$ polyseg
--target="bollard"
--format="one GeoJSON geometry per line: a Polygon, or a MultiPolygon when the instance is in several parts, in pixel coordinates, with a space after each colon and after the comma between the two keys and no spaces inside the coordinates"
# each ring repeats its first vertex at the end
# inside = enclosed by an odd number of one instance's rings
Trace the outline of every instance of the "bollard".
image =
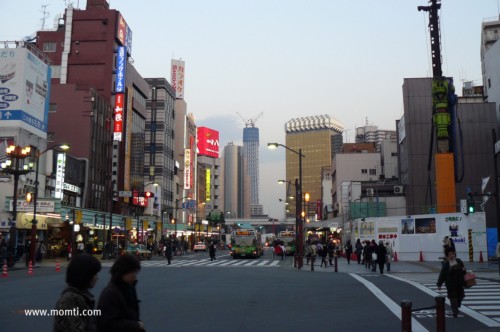
{"type": "Polygon", "coordinates": [[[315,257],[313,256],[312,255],[310,261],[311,259],[311,271],[314,271],[314,265],[315,257]]]}
{"type": "Polygon", "coordinates": [[[338,266],[337,268],[338,264],[338,258],[336,254],[334,257],[335,268],[334,272],[338,272],[338,266]]]}
{"type": "Polygon", "coordinates": [[[423,254],[421,250],[420,252],[420,256],[419,261],[422,262],[424,261],[423,254]]]}
{"type": "Polygon", "coordinates": [[[297,268],[297,255],[295,252],[294,257],[294,268],[297,268]]]}
{"type": "Polygon", "coordinates": [[[436,309],[436,332],[445,332],[446,328],[445,321],[445,297],[441,296],[437,296],[435,297],[436,309]]]}
{"type": "Polygon", "coordinates": [[[411,308],[413,303],[407,300],[403,300],[401,303],[401,310],[402,332],[411,332],[412,330],[412,324],[411,320],[412,316],[412,312],[411,308]]]}

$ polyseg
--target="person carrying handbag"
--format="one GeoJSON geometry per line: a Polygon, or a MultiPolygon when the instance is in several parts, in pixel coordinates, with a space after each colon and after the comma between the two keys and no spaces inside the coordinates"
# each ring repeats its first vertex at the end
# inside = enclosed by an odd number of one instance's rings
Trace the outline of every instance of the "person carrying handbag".
{"type": "Polygon", "coordinates": [[[447,260],[444,262],[437,281],[438,290],[440,291],[443,283],[445,284],[447,291],[447,295],[449,299],[453,314],[453,318],[458,316],[458,311],[465,296],[464,287],[464,277],[466,273],[466,269],[463,262],[458,257],[457,259],[455,249],[449,248],[446,251],[447,260]]]}

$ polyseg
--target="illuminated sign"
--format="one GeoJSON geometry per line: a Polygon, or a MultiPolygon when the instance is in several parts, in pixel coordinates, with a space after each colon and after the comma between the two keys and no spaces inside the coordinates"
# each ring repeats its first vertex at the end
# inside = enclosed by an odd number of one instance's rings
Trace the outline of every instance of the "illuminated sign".
{"type": "Polygon", "coordinates": [[[211,170],[212,169],[208,168],[206,170],[206,186],[205,190],[206,194],[206,200],[207,202],[210,201],[211,191],[211,187],[210,189],[211,183],[211,170]]]}
{"type": "Polygon", "coordinates": [[[189,149],[185,149],[184,156],[184,189],[191,189],[191,166],[190,168],[191,160],[191,150],[189,149]]]}
{"type": "Polygon", "coordinates": [[[115,92],[118,93],[124,93],[125,91],[125,84],[126,62],[126,49],[124,46],[120,46],[117,50],[117,60],[116,71],[115,92]]]}
{"type": "Polygon", "coordinates": [[[114,121],[114,140],[117,141],[121,141],[122,139],[123,123],[123,117],[124,101],[125,95],[123,94],[116,94],[115,97],[114,121]]]}
{"type": "Polygon", "coordinates": [[[184,97],[184,86],[185,82],[184,79],[185,69],[185,65],[184,61],[180,60],[173,60],[172,58],[171,63],[171,85],[174,90],[175,90],[177,100],[178,99],[183,99],[184,97]]]}
{"type": "Polygon", "coordinates": [[[237,230],[233,232],[233,235],[238,236],[251,236],[255,235],[255,232],[252,230],[237,230]]]}
{"type": "Polygon", "coordinates": [[[55,193],[55,198],[63,199],[63,191],[65,175],[65,168],[66,154],[64,153],[58,153],[57,156],[56,176],[55,193]]]}
{"type": "Polygon", "coordinates": [[[122,15],[119,12],[118,15],[116,31],[116,38],[120,43],[122,45],[126,45],[126,39],[127,27],[128,27],[126,22],[122,15]]]}
{"type": "Polygon", "coordinates": [[[214,158],[219,158],[219,132],[215,130],[205,127],[197,127],[197,138],[198,140],[197,144],[198,150],[198,154],[214,158]]]}
{"type": "Polygon", "coordinates": [[[278,236],[281,237],[293,237],[295,236],[295,232],[293,231],[281,231],[278,236]]]}

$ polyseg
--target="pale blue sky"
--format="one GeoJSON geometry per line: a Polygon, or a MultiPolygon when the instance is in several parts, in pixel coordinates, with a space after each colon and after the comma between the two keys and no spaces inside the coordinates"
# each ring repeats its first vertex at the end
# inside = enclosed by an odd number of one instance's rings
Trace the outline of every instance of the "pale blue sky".
{"type": "MultiPolygon", "coordinates": [[[[111,8],[120,10],[133,32],[133,56],[135,66],[144,77],[168,77],[171,57],[182,58],[186,63],[185,99],[188,105],[188,111],[194,114],[198,123],[220,131],[223,147],[228,141],[241,142],[244,123],[235,112],[251,119],[263,111],[263,116],[257,122],[261,137],[260,200],[267,214],[282,218],[284,207],[277,199],[285,197],[284,187],[274,183],[285,176],[284,149],[267,151],[267,142],[285,143],[284,123],[295,117],[324,114],[332,115],[344,124],[348,141],[353,142],[354,128],[369,123],[383,129],[395,129],[395,121],[403,115],[402,88],[403,78],[431,76],[430,52],[428,32],[428,14],[417,10],[417,6],[429,5],[427,0],[359,0],[355,1],[325,0],[173,0],[110,0],[111,8]]],[[[443,0],[440,13],[444,75],[454,77],[459,96],[463,80],[471,80],[481,86],[480,47],[480,32],[483,19],[498,17],[498,0],[443,0]]],[[[67,0],[0,0],[0,10],[3,14],[0,32],[0,40],[18,40],[41,28],[41,6],[46,3],[49,16],[44,27],[51,28],[55,14],[62,13],[67,0]]],[[[84,9],[86,0],[75,1],[74,5],[84,9]]]]}

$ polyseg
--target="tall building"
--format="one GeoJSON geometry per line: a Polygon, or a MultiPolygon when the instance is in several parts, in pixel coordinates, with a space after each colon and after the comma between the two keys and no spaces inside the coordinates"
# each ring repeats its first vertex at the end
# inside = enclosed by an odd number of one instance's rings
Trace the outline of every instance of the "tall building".
{"type": "Polygon", "coordinates": [[[250,200],[252,215],[257,215],[262,214],[262,208],[259,203],[259,129],[253,126],[248,126],[243,129],[243,151],[247,165],[248,175],[250,183],[250,200]]]}
{"type": "MultiPolygon", "coordinates": [[[[496,110],[500,105],[500,78],[500,72],[498,69],[500,66],[500,43],[497,42],[500,35],[500,17],[493,17],[495,18],[484,19],[481,28],[481,47],[480,51],[484,94],[486,97],[488,102],[492,102],[496,103],[496,110]]],[[[497,111],[496,119],[497,123],[496,132],[497,130],[497,136],[500,131],[500,112],[497,111]]]]}
{"type": "Polygon", "coordinates": [[[223,165],[224,203],[224,208],[225,218],[250,218],[250,213],[249,182],[247,174],[245,158],[242,147],[231,143],[230,143],[224,147],[223,165]]]}
{"type": "MultiPolygon", "coordinates": [[[[308,207],[308,215],[317,215],[319,220],[322,208],[321,204],[322,192],[322,170],[324,167],[331,168],[333,155],[342,149],[342,138],[343,126],[338,120],[328,115],[319,115],[292,119],[285,124],[286,142],[287,147],[298,152],[300,148],[304,157],[302,159],[302,192],[310,194],[310,203],[308,207]]],[[[286,180],[292,183],[299,178],[299,156],[292,151],[286,150],[286,180]]],[[[295,211],[295,209],[290,209],[290,211],[295,211]]]]}
{"type": "Polygon", "coordinates": [[[152,190],[160,192],[155,193],[154,203],[153,209],[158,210],[165,220],[165,215],[174,205],[174,184],[175,160],[174,156],[175,142],[175,108],[175,91],[165,78],[145,78],[150,87],[151,93],[147,103],[147,108],[148,112],[146,124],[146,142],[144,170],[145,177],[144,182],[151,182],[159,184],[152,190]]]}
{"type": "Polygon", "coordinates": [[[199,196],[202,200],[205,206],[206,219],[210,222],[211,226],[215,226],[221,222],[222,205],[221,198],[221,160],[219,157],[219,132],[215,130],[205,127],[197,127],[197,133],[198,141],[197,145],[198,157],[198,189],[199,196]]]}

